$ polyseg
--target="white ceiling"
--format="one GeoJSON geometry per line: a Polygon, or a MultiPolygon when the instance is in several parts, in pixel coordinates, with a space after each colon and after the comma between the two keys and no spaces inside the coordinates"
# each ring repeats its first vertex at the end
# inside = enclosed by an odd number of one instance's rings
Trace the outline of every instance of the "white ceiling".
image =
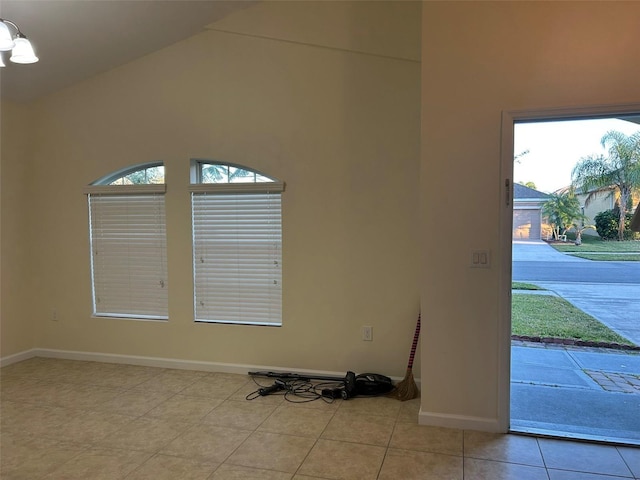
{"type": "Polygon", "coordinates": [[[0,0],[0,16],[16,23],[33,44],[40,62],[29,65],[19,65],[10,63],[6,51],[3,56],[7,67],[0,69],[1,98],[19,102],[31,101],[37,98],[128,62],[200,32],[209,24],[222,18],[234,11],[253,5],[255,1],[231,0],[45,0],[0,0]]]}

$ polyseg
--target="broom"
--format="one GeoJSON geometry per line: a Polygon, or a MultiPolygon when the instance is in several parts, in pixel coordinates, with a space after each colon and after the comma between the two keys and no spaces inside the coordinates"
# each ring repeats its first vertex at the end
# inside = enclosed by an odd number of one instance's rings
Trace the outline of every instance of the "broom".
{"type": "Polygon", "coordinates": [[[419,337],[421,323],[419,314],[417,322],[407,368],[404,379],[398,383],[393,391],[389,395],[402,401],[410,400],[416,398],[421,394],[413,378],[412,368],[418,341],[419,337]]]}

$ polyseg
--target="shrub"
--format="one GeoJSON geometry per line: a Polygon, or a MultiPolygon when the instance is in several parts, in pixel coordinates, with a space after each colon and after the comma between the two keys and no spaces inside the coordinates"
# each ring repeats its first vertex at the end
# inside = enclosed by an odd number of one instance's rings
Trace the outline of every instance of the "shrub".
{"type": "MultiPolygon", "coordinates": [[[[619,210],[617,209],[608,210],[598,213],[594,218],[597,232],[602,239],[607,240],[618,240],[618,228],[619,210]]],[[[632,216],[632,213],[626,213],[625,224],[624,239],[629,240],[633,239],[637,236],[630,229],[630,224],[632,216]]]]}

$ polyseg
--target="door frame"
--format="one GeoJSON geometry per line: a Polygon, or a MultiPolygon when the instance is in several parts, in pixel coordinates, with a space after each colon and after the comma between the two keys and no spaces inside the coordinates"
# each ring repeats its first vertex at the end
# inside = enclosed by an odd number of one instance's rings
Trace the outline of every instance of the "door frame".
{"type": "Polygon", "coordinates": [[[613,117],[620,115],[640,114],[640,103],[630,103],[626,104],[599,105],[550,108],[541,108],[518,110],[503,110],[501,121],[500,173],[500,245],[501,257],[499,277],[499,307],[498,330],[499,337],[498,348],[498,425],[503,432],[508,432],[510,428],[511,349],[511,295],[512,271],[513,190],[514,125],[518,122],[581,120],[613,117]]]}

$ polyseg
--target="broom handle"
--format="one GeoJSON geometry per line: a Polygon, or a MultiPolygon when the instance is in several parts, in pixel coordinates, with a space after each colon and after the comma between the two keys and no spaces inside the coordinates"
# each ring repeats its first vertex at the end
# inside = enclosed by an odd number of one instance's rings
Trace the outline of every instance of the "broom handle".
{"type": "Polygon", "coordinates": [[[407,369],[409,370],[412,368],[414,360],[416,350],[419,337],[421,324],[420,314],[419,314],[414,335],[412,346],[407,369]]]}

